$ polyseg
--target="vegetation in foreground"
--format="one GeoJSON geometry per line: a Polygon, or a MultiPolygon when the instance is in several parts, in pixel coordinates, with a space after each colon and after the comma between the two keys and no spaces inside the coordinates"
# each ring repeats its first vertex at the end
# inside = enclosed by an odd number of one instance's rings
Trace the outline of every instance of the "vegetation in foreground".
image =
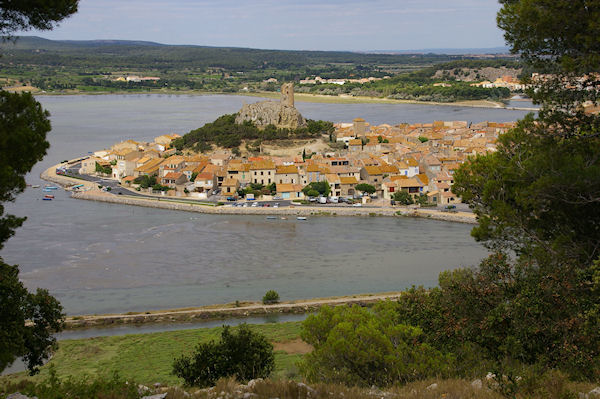
{"type": "Polygon", "coordinates": [[[219,342],[212,341],[198,344],[193,354],[176,358],[173,364],[173,373],[184,380],[185,384],[189,386],[209,387],[214,385],[219,378],[233,377],[239,381],[247,382],[252,379],[269,377],[274,368],[274,362],[273,347],[262,334],[252,331],[246,324],[242,324],[233,333],[228,325],[223,328],[219,342]]]}
{"type": "MultiPolygon", "coordinates": [[[[61,399],[67,397],[82,399],[97,399],[101,398],[122,399],[138,399],[147,395],[166,393],[168,399],[205,399],[224,398],[239,399],[251,397],[257,399],[277,398],[288,399],[310,398],[315,399],[329,398],[350,399],[370,399],[383,397],[397,399],[429,399],[450,398],[473,399],[500,399],[504,397],[497,389],[494,383],[486,380],[444,379],[429,379],[383,390],[373,387],[369,388],[351,387],[342,384],[320,383],[309,385],[290,380],[278,379],[254,380],[243,386],[233,378],[218,379],[215,386],[207,389],[187,388],[178,386],[166,387],[148,387],[126,379],[115,373],[91,378],[73,378],[61,380],[52,374],[42,381],[35,383],[27,380],[0,385],[0,398],[4,398],[11,393],[18,392],[43,399],[61,399]]],[[[527,388],[519,398],[540,399],[564,399],[582,397],[597,397],[591,393],[594,385],[570,382],[561,373],[550,372],[543,375],[538,375],[527,384],[527,388]]]]}
{"type": "MultiPolygon", "coordinates": [[[[49,366],[53,366],[58,378],[62,380],[70,378],[78,380],[92,376],[110,374],[116,372],[125,379],[143,384],[151,385],[158,382],[164,385],[178,385],[184,381],[172,374],[174,359],[184,356],[192,356],[197,345],[219,340],[223,328],[201,329],[174,331],[146,334],[141,334],[60,341],[60,345],[47,365],[41,368],[39,375],[28,377],[31,381],[38,383],[49,376],[49,366]]],[[[249,326],[253,332],[264,335],[269,342],[275,344],[273,378],[283,378],[297,376],[297,369],[295,365],[302,351],[292,349],[285,351],[287,343],[299,340],[301,322],[284,323],[256,325],[249,326]]],[[[24,376],[22,375],[1,377],[12,381],[24,376]]],[[[236,327],[231,331],[237,331],[236,327]]]]}

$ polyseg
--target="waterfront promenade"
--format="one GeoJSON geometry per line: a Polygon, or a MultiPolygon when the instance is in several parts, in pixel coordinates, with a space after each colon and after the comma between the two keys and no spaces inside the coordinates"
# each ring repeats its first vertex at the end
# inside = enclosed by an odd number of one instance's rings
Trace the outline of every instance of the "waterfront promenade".
{"type": "Polygon", "coordinates": [[[212,214],[220,214],[229,215],[233,214],[256,215],[273,215],[283,217],[291,216],[295,217],[300,216],[304,217],[315,216],[360,216],[365,217],[386,216],[399,217],[403,216],[412,217],[419,217],[445,221],[476,224],[475,214],[465,212],[443,212],[438,210],[417,208],[384,206],[378,207],[344,207],[328,208],[306,205],[298,205],[278,208],[268,207],[240,207],[212,206],[180,200],[176,198],[151,198],[123,195],[115,195],[99,190],[96,183],[58,175],[54,172],[58,164],[49,168],[40,175],[42,179],[67,187],[77,184],[83,184],[86,189],[71,193],[73,198],[87,200],[117,204],[138,206],[212,214]]]}

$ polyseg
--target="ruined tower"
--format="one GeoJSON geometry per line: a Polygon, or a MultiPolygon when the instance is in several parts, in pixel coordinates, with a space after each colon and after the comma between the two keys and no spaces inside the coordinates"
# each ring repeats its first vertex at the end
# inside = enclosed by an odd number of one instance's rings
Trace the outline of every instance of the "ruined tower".
{"type": "Polygon", "coordinates": [[[355,137],[365,137],[366,135],[366,121],[362,118],[355,118],[353,121],[353,130],[355,137]]]}
{"type": "Polygon", "coordinates": [[[284,83],[281,87],[281,104],[285,106],[292,107],[293,109],[294,105],[294,88],[293,83],[284,83]]]}

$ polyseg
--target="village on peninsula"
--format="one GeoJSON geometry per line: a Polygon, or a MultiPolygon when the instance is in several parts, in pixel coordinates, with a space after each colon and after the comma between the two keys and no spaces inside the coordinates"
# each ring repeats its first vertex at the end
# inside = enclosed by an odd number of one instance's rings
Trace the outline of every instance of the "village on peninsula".
{"type": "MultiPolygon", "coordinates": [[[[358,116],[350,123],[336,123],[330,132],[317,139],[303,141],[280,147],[266,143],[253,152],[216,148],[204,153],[187,150],[180,151],[172,145],[180,136],[176,134],[165,134],[155,138],[153,142],[138,142],[131,139],[117,143],[108,149],[98,150],[85,157],[57,166],[56,174],[93,180],[99,178],[116,182],[122,188],[139,195],[217,202],[221,204],[234,200],[237,206],[250,206],[249,201],[257,199],[266,201],[291,200],[307,204],[311,202],[385,205],[416,204],[452,208],[461,200],[452,191],[454,171],[470,156],[495,151],[498,136],[513,127],[514,123],[481,122],[471,124],[465,121],[435,121],[427,123],[373,126],[358,116]]],[[[266,101],[245,105],[237,114],[235,123],[251,122],[259,128],[274,125],[279,128],[297,128],[307,123],[294,105],[293,84],[283,84],[281,92],[281,101],[266,101]]]]}

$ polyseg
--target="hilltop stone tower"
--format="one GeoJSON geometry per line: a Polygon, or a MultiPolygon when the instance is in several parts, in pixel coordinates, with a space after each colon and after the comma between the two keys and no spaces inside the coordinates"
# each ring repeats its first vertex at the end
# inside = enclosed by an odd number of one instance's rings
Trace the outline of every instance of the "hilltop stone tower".
{"type": "Polygon", "coordinates": [[[284,83],[281,87],[281,101],[282,105],[294,108],[294,87],[293,83],[284,83]]]}
{"type": "Polygon", "coordinates": [[[353,121],[353,130],[355,137],[365,137],[366,135],[366,121],[362,118],[358,117],[360,118],[355,118],[353,121]]]}
{"type": "Polygon", "coordinates": [[[270,124],[280,128],[287,128],[294,129],[306,126],[306,122],[298,110],[294,107],[294,92],[293,83],[286,83],[281,86],[281,99],[279,102],[275,101],[265,101],[252,104],[244,104],[242,108],[238,113],[235,122],[240,124],[246,121],[252,121],[258,128],[263,128],[270,124]]]}

